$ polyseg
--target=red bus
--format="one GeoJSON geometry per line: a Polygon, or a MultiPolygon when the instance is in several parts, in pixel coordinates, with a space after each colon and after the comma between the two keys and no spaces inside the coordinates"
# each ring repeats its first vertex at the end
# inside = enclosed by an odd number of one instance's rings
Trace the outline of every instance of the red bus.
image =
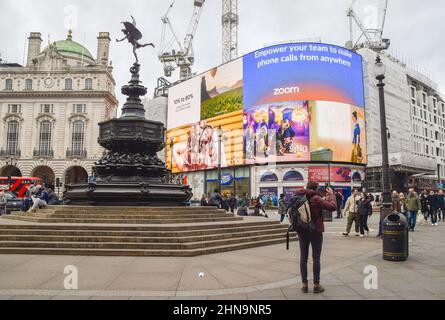
{"type": "Polygon", "coordinates": [[[15,194],[20,198],[24,198],[27,190],[31,184],[38,185],[43,185],[42,181],[40,178],[34,177],[13,177],[9,180],[8,181],[8,177],[0,177],[0,190],[9,191],[13,192],[15,194]]]}

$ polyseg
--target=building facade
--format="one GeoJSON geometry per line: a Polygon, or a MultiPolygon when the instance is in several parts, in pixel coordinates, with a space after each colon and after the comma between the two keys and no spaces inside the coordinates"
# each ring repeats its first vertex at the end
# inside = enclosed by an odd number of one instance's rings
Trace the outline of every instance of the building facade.
{"type": "Polygon", "coordinates": [[[108,32],[99,32],[96,58],[82,45],[74,41],[70,30],[66,40],[58,41],[50,44],[42,50],[42,39],[40,33],[31,33],[28,39],[28,53],[26,66],[15,64],[0,64],[0,176],[30,176],[42,178],[44,182],[53,186],[57,178],[63,183],[85,182],[91,174],[94,162],[102,156],[103,150],[96,140],[99,135],[98,123],[116,117],[118,104],[115,94],[115,82],[112,75],[112,67],[109,61],[110,39],[108,32]]]}
{"type": "MultiPolygon", "coordinates": [[[[406,64],[387,54],[382,54],[382,60],[386,67],[385,92],[386,113],[389,141],[388,145],[391,170],[391,188],[398,191],[406,191],[410,187],[434,189],[437,182],[445,177],[445,102],[439,91],[436,83],[424,75],[409,68],[406,64]]],[[[381,150],[380,117],[379,103],[374,70],[376,52],[365,48],[358,51],[364,58],[366,108],[368,164],[366,176],[366,185],[370,190],[381,191],[381,167],[382,159],[381,150]]]]}

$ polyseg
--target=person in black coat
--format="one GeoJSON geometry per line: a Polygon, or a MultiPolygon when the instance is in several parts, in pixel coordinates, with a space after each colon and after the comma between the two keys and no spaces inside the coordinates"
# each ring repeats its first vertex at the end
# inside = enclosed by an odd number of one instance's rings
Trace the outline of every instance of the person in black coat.
{"type": "Polygon", "coordinates": [[[358,202],[359,223],[360,225],[360,237],[363,238],[366,230],[368,236],[369,234],[369,228],[367,224],[368,218],[372,213],[372,206],[371,204],[372,200],[369,196],[362,192],[360,200],[358,202]]]}
{"type": "Polygon", "coordinates": [[[343,218],[342,213],[342,209],[344,198],[342,194],[338,189],[335,194],[337,206],[337,215],[336,219],[339,219],[343,218]]]}
{"type": "Polygon", "coordinates": [[[423,190],[419,196],[421,204],[421,211],[424,216],[425,222],[429,221],[428,220],[429,213],[428,204],[428,194],[426,190],[423,190]]]}
{"type": "Polygon", "coordinates": [[[435,191],[430,191],[430,193],[427,198],[427,203],[429,215],[431,218],[431,222],[433,226],[437,225],[437,214],[438,204],[437,195],[433,192],[435,191]]]}

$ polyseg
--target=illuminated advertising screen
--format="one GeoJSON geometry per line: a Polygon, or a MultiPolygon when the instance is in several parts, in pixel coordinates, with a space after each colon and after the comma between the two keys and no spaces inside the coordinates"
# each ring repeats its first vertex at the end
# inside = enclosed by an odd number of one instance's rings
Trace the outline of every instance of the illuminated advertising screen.
{"type": "Polygon", "coordinates": [[[183,172],[217,168],[219,159],[219,145],[218,128],[222,129],[221,148],[221,167],[251,164],[294,162],[334,162],[366,164],[366,141],[362,57],[342,47],[318,43],[299,43],[278,45],[258,50],[243,57],[199,75],[174,87],[169,90],[167,137],[173,144],[173,150],[167,149],[168,166],[173,156],[173,172],[183,172]]]}

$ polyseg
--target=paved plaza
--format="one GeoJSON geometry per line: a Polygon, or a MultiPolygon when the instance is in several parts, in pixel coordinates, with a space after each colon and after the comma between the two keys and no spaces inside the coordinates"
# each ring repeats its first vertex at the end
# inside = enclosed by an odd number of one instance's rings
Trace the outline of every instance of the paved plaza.
{"type": "MultiPolygon", "coordinates": [[[[264,300],[288,299],[292,300],[315,299],[349,299],[353,300],[372,299],[413,299],[430,300],[445,299],[445,245],[443,239],[445,224],[441,223],[436,227],[428,225],[420,226],[411,235],[410,256],[407,262],[390,262],[382,260],[382,241],[375,238],[378,218],[375,214],[371,220],[371,236],[361,239],[355,236],[344,237],[340,234],[345,230],[346,219],[327,222],[322,259],[322,283],[327,291],[319,295],[301,293],[299,289],[301,284],[299,276],[299,251],[297,242],[293,242],[288,252],[284,244],[190,258],[53,256],[33,255],[0,255],[0,299],[117,299],[121,300],[134,299],[243,299],[264,300]],[[64,290],[64,269],[68,264],[78,268],[78,290],[64,290]],[[364,268],[370,265],[378,268],[378,290],[367,290],[364,286],[364,268]]],[[[11,223],[0,219],[2,224],[11,223]]],[[[274,214],[271,219],[279,219],[274,214]]]]}

